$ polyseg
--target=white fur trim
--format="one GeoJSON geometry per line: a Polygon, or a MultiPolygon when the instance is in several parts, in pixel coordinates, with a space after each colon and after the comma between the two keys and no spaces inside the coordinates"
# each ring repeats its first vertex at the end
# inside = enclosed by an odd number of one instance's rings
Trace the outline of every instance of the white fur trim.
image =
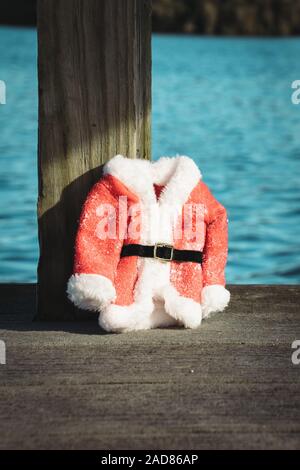
{"type": "Polygon", "coordinates": [[[116,294],[115,289],[110,280],[105,276],[94,274],[74,274],[69,278],[67,289],[67,293],[70,300],[78,307],[82,309],[96,311],[100,311],[100,309],[104,308],[115,300],[116,294]]]}
{"type": "Polygon", "coordinates": [[[140,198],[143,203],[148,204],[157,203],[155,192],[153,185],[156,184],[165,186],[159,199],[158,204],[169,204],[183,206],[194,188],[202,177],[201,173],[192,159],[186,156],[166,157],[162,157],[156,161],[151,161],[139,159],[130,159],[118,154],[113,158],[104,166],[103,173],[112,175],[122,182],[140,198]]]}
{"type": "Polygon", "coordinates": [[[201,305],[192,299],[186,297],[180,296],[175,288],[171,284],[164,289],[165,307],[167,313],[187,328],[195,329],[201,325],[202,317],[202,312],[201,305]]]}
{"type": "MultiPolygon", "coordinates": [[[[164,157],[155,162],[138,159],[128,159],[118,154],[104,166],[104,174],[110,174],[118,179],[139,197],[143,216],[140,244],[153,244],[157,242],[173,243],[173,237],[171,219],[173,209],[177,207],[181,211],[191,193],[202,177],[200,172],[193,160],[186,156],[164,157]],[[158,201],[155,194],[154,184],[165,186],[158,201]],[[154,218],[151,213],[152,209],[157,212],[154,218]],[[153,228],[153,220],[157,222],[153,228]]],[[[99,317],[99,325],[107,331],[120,332],[132,331],[176,324],[183,325],[188,328],[196,328],[201,324],[202,316],[201,305],[191,299],[180,296],[176,290],[170,283],[170,264],[153,259],[140,259],[138,261],[138,278],[134,292],[134,303],[128,306],[110,305],[102,310],[99,317]]]]}
{"type": "Polygon", "coordinates": [[[211,285],[203,288],[202,293],[202,304],[203,318],[207,318],[212,312],[219,312],[224,310],[228,304],[230,299],[230,292],[226,288],[221,285],[211,285]]]}
{"type": "Polygon", "coordinates": [[[153,309],[153,303],[147,306],[146,298],[145,303],[141,304],[134,303],[128,306],[122,306],[113,304],[102,310],[99,316],[99,324],[105,331],[119,333],[139,330],[150,329],[151,325],[150,316],[153,309]]]}
{"type": "Polygon", "coordinates": [[[145,310],[143,305],[135,303],[129,306],[121,306],[112,304],[101,312],[99,316],[99,323],[100,327],[109,332],[121,333],[126,332],[142,330],[146,330],[154,328],[159,328],[181,324],[171,316],[166,313],[163,303],[155,303],[151,307],[145,310]]]}
{"type": "Polygon", "coordinates": [[[154,309],[151,315],[152,328],[158,328],[174,326],[179,325],[180,323],[166,312],[164,302],[162,301],[154,301],[154,309]]]}
{"type": "Polygon", "coordinates": [[[113,304],[102,310],[99,316],[99,323],[100,327],[109,332],[119,333],[165,327],[178,325],[187,328],[196,328],[200,326],[202,317],[201,312],[201,306],[191,299],[185,298],[178,295],[174,299],[173,294],[167,299],[165,304],[161,303],[152,306],[150,310],[145,311],[142,305],[137,303],[127,306],[121,306],[113,304]]]}
{"type": "Polygon", "coordinates": [[[128,306],[123,306],[112,304],[102,310],[99,316],[99,324],[105,331],[120,333],[155,328],[178,325],[193,329],[199,327],[201,323],[202,317],[201,305],[193,300],[179,295],[175,288],[170,285],[162,289],[162,295],[159,300],[152,301],[152,299],[146,295],[142,302],[136,302],[128,306]]]}

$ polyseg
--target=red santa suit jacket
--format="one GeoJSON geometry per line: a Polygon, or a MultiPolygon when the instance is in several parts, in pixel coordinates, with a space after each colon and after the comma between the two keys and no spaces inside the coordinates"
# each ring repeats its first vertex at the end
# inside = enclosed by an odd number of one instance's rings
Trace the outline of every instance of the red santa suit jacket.
{"type": "Polygon", "coordinates": [[[118,154],[105,165],[103,176],[90,192],[82,210],[75,246],[74,273],[69,280],[67,291],[70,300],[80,308],[99,312],[99,325],[107,331],[121,332],[179,324],[189,328],[196,328],[211,312],[222,311],[228,304],[231,295],[226,289],[224,272],[227,256],[227,217],[225,209],[213,196],[206,185],[201,180],[201,173],[193,160],[185,156],[163,157],[154,162],[138,159],[129,159],[118,154]],[[180,250],[194,250],[203,252],[202,264],[188,261],[173,261],[163,262],[159,259],[130,256],[121,257],[122,246],[135,243],[145,245],[166,244],[180,250]]]}

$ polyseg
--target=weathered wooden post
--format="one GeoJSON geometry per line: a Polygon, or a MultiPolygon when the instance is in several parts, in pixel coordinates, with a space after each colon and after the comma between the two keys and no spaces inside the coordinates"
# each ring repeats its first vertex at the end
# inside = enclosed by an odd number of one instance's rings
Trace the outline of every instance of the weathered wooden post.
{"type": "Polygon", "coordinates": [[[101,174],[100,165],[119,152],[130,157],[150,158],[151,67],[151,0],[38,0],[39,135],[39,191],[38,208],[40,255],[38,270],[38,319],[73,319],[79,314],[66,299],[66,283],[72,269],[73,250],[76,228],[82,204],[91,186],[101,174]]]}

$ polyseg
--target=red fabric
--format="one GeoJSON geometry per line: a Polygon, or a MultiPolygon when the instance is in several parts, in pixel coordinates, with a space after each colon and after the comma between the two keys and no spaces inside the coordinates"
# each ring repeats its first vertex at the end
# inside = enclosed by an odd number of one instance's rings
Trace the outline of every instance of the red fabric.
{"type": "MultiPolygon", "coordinates": [[[[110,204],[119,214],[119,196],[127,196],[128,211],[131,205],[138,202],[137,196],[115,177],[108,175],[101,179],[92,189],[83,207],[76,239],[75,250],[74,273],[99,274],[110,279],[116,288],[117,298],[116,303],[120,305],[129,305],[133,303],[134,287],[138,276],[137,265],[137,257],[129,257],[120,259],[120,252],[123,244],[134,243],[139,243],[139,239],[130,240],[124,230],[117,221],[117,238],[102,240],[97,236],[97,229],[100,219],[97,209],[102,204],[110,204]]],[[[182,296],[191,298],[198,302],[201,302],[201,291],[204,286],[216,284],[225,285],[224,271],[227,257],[227,217],[225,208],[215,199],[205,184],[200,181],[191,193],[187,203],[194,204],[201,204],[203,208],[203,219],[198,237],[191,238],[185,237],[174,241],[174,246],[179,249],[189,249],[200,250],[204,252],[203,265],[187,262],[181,263],[171,262],[170,281],[182,296]]],[[[156,186],[156,194],[158,198],[163,188],[162,186],[156,186]]],[[[196,217],[193,211],[192,228],[195,229],[196,217]]],[[[126,223],[131,223],[129,217],[126,223]]]]}
{"type": "MultiPolygon", "coordinates": [[[[197,240],[194,238],[183,238],[175,241],[175,247],[179,249],[191,249],[203,251],[203,261],[202,265],[191,263],[172,263],[171,272],[171,281],[181,295],[191,298],[198,302],[201,302],[201,291],[204,286],[217,284],[225,286],[225,269],[227,257],[228,245],[227,233],[228,231],[226,210],[214,197],[206,185],[201,180],[191,193],[187,204],[199,204],[203,206],[202,224],[200,225],[202,232],[197,234],[197,240]]],[[[192,233],[196,233],[196,214],[193,210],[192,227],[192,233]]],[[[182,216],[181,222],[184,220],[182,216]]]]}
{"type": "Polygon", "coordinates": [[[164,187],[165,186],[159,186],[161,185],[154,184],[154,188],[157,200],[158,200],[164,187]]]}
{"type": "Polygon", "coordinates": [[[205,236],[204,255],[202,267],[203,273],[203,286],[218,284],[225,286],[225,269],[228,251],[228,224],[227,213],[225,209],[213,196],[207,186],[203,183],[201,183],[202,198],[205,206],[207,208],[205,220],[206,233],[205,236]]]}

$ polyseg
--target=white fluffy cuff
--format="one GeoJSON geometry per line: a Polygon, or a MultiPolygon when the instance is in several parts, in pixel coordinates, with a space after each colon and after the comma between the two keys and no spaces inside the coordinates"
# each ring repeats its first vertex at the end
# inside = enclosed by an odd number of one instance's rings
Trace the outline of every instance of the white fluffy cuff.
{"type": "Polygon", "coordinates": [[[116,294],[115,289],[110,279],[104,276],[96,274],[74,274],[69,278],[67,289],[67,293],[70,300],[78,307],[82,309],[95,311],[99,311],[107,306],[115,300],[116,294]]]}
{"type": "Polygon", "coordinates": [[[228,304],[230,299],[230,292],[226,288],[221,285],[211,285],[203,288],[202,293],[202,308],[203,318],[207,317],[213,312],[219,312],[224,310],[228,304]]]}

